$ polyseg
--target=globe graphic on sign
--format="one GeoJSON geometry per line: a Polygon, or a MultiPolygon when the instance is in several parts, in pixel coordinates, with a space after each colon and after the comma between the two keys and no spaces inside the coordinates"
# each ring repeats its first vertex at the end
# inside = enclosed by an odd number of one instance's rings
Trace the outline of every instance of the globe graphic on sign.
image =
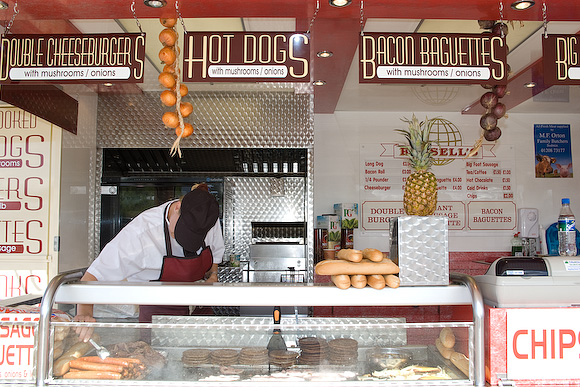
{"type": "MultiPolygon", "coordinates": [[[[462,137],[460,132],[456,125],[445,119],[439,118],[435,118],[431,120],[433,123],[431,128],[429,137],[432,142],[434,147],[458,146],[462,146],[462,137]]],[[[448,165],[455,159],[451,158],[435,158],[433,164],[439,166],[448,165]]]]}
{"type": "Polygon", "coordinates": [[[439,105],[444,105],[450,102],[455,99],[458,93],[459,88],[455,86],[435,85],[422,85],[411,88],[416,97],[422,102],[426,104],[438,106],[439,105]]]}

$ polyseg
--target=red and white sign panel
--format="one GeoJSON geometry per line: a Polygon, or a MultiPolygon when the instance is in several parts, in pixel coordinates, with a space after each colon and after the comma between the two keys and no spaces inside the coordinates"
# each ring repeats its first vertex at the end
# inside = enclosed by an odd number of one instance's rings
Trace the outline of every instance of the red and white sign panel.
{"type": "Polygon", "coordinates": [[[580,319],[580,308],[542,309],[507,309],[507,373],[508,379],[579,379],[580,333],[578,326],[580,319]]]}
{"type": "Polygon", "coordinates": [[[0,316],[0,380],[21,379],[33,379],[34,375],[35,351],[34,352],[35,338],[35,328],[36,324],[29,324],[39,319],[37,314],[1,313],[0,316]],[[13,322],[23,322],[27,324],[17,325],[13,322]]]}
{"type": "Polygon", "coordinates": [[[50,159],[51,151],[52,125],[21,109],[5,107],[0,109],[0,258],[10,258],[17,255],[38,256],[48,256],[49,252],[47,244],[49,219],[49,206],[51,175],[50,159]]]}

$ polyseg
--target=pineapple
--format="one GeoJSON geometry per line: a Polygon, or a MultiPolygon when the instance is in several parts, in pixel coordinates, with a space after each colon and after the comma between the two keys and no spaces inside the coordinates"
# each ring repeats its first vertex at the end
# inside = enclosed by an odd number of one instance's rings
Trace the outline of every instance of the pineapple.
{"type": "Polygon", "coordinates": [[[410,165],[413,170],[412,174],[407,178],[404,189],[404,193],[403,204],[406,215],[413,215],[424,216],[431,215],[435,212],[437,203],[437,181],[435,175],[429,170],[432,165],[433,161],[431,150],[431,142],[428,138],[433,121],[427,119],[423,122],[419,122],[414,114],[411,120],[403,119],[408,125],[408,130],[396,130],[404,135],[408,143],[402,147],[408,151],[410,165]]]}

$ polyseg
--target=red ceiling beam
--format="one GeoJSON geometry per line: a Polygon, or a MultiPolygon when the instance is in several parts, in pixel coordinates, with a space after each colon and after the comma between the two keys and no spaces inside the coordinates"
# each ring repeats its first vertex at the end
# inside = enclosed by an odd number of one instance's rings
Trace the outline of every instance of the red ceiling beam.
{"type": "MultiPolygon", "coordinates": [[[[500,18],[499,2],[484,0],[423,0],[418,4],[414,4],[408,0],[376,0],[363,2],[364,18],[419,19],[450,19],[479,20],[483,19],[496,20],[500,18]]],[[[231,0],[205,0],[187,1],[181,0],[178,4],[183,17],[192,18],[230,17],[309,18],[315,13],[316,0],[253,0],[249,1],[231,0]]],[[[47,5],[46,0],[28,0],[18,2],[18,11],[17,20],[96,19],[109,19],[132,18],[131,1],[109,0],[90,1],[82,0],[56,0],[47,5]]],[[[576,21],[580,16],[580,2],[567,0],[546,0],[548,21],[576,21]]],[[[360,1],[355,1],[349,6],[342,9],[329,6],[327,0],[320,0],[320,16],[328,18],[360,18],[360,1]],[[328,7],[332,9],[325,12],[328,7]]],[[[156,9],[145,6],[141,0],[135,0],[135,14],[140,18],[171,17],[175,15],[175,0],[167,0],[167,6],[161,9],[156,9]]],[[[539,1],[530,10],[516,11],[511,9],[509,1],[504,3],[503,16],[505,20],[543,20],[542,5],[539,1]]],[[[13,13],[14,0],[7,0],[10,8],[0,11],[0,18],[8,21],[13,13]]]]}
{"type": "Polygon", "coordinates": [[[351,19],[318,19],[314,22],[311,35],[312,39],[311,57],[312,81],[321,80],[327,83],[322,86],[314,86],[314,109],[316,113],[333,113],[340,97],[347,75],[359,42],[360,28],[360,21],[351,19]],[[317,58],[317,53],[323,50],[333,52],[332,56],[328,58],[317,58]]]}

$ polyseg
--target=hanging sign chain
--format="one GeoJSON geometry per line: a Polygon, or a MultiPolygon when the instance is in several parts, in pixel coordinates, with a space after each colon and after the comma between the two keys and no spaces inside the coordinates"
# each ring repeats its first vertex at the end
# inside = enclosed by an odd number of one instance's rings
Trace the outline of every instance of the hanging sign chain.
{"type": "Polygon", "coordinates": [[[131,5],[131,9],[133,16],[140,31],[141,35],[143,35],[144,34],[142,28],[142,27],[136,15],[135,8],[135,0],[133,0],[131,5]]]}
{"type": "Polygon", "coordinates": [[[182,25],[184,31],[184,35],[187,34],[187,30],[181,13],[179,8],[179,4],[178,0],[176,0],[175,5],[177,15],[179,20],[182,25]]]}
{"type": "Polygon", "coordinates": [[[319,6],[320,8],[319,1],[320,0],[317,0],[316,3],[316,8],[314,13],[309,24],[308,29],[306,33],[309,34],[311,30],[311,29],[319,11],[319,6]]]}
{"type": "Polygon", "coordinates": [[[14,9],[13,7],[14,12],[4,31],[4,35],[7,35],[12,27],[13,24],[16,17],[19,12],[17,8],[17,1],[15,1],[14,4],[14,9]]]}
{"type": "Polygon", "coordinates": [[[505,37],[504,33],[503,24],[503,3],[501,0],[499,4],[500,22],[500,28],[501,38],[503,38],[505,37]]]}
{"type": "MultiPolygon", "coordinates": [[[[176,58],[175,60],[176,86],[175,84],[176,96],[176,101],[175,105],[179,123],[178,125],[181,130],[180,131],[170,150],[170,155],[173,156],[177,153],[180,158],[182,157],[182,154],[180,146],[180,140],[182,139],[185,132],[184,119],[181,110],[181,103],[182,99],[181,92],[181,71],[179,63],[179,58],[180,50],[176,40],[175,49],[176,58]]],[[[186,34],[186,30],[185,26],[179,7],[178,0],[176,0],[175,4],[176,12],[184,30],[184,34],[186,34]]]]}
{"type": "Polygon", "coordinates": [[[363,30],[364,26],[364,0],[361,0],[360,5],[360,26],[361,30],[360,35],[363,36],[364,34],[363,30]]]}
{"type": "Polygon", "coordinates": [[[544,38],[548,38],[548,34],[547,27],[548,23],[547,18],[547,7],[545,1],[543,3],[542,13],[543,11],[543,26],[544,38]]]}

